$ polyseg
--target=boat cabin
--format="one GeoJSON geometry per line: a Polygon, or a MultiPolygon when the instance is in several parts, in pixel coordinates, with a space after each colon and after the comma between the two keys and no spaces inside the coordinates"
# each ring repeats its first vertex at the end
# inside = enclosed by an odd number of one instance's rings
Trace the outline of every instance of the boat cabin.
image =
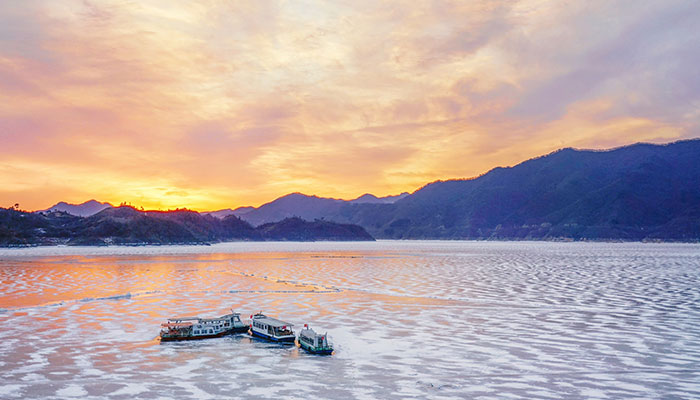
{"type": "Polygon", "coordinates": [[[299,345],[305,350],[314,354],[322,354],[327,355],[333,353],[333,346],[330,341],[327,333],[319,334],[305,324],[299,335],[299,345]]]}
{"type": "Polygon", "coordinates": [[[218,318],[202,318],[198,317],[170,318],[167,323],[162,324],[160,333],[161,341],[178,340],[186,340],[201,339],[221,336],[232,333],[247,331],[248,328],[241,322],[239,313],[231,313],[218,318]]]}
{"type": "Polygon", "coordinates": [[[252,316],[250,325],[252,334],[259,337],[274,341],[295,342],[295,335],[292,329],[293,324],[263,315],[260,313],[252,316]]]}

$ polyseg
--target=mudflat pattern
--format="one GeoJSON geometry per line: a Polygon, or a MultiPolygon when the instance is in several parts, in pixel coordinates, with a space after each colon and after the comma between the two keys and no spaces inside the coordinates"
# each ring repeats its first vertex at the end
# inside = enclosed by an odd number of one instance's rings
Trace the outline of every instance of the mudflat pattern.
{"type": "Polygon", "coordinates": [[[375,243],[236,243],[202,247],[72,248],[0,250],[0,398],[228,398],[242,396],[253,398],[542,398],[547,399],[700,398],[700,244],[488,242],[417,242],[383,241],[375,243]],[[160,323],[170,316],[215,316],[227,313],[231,308],[246,316],[258,310],[294,323],[298,329],[305,323],[332,336],[337,351],[330,357],[311,356],[297,348],[257,341],[244,334],[202,341],[160,344],[157,338],[160,323]]]}

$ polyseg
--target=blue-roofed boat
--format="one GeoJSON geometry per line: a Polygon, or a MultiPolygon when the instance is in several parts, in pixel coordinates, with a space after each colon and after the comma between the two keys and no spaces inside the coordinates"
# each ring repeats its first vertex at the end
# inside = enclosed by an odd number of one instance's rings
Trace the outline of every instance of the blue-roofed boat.
{"type": "Polygon", "coordinates": [[[293,324],[266,316],[261,313],[251,315],[250,324],[250,330],[252,335],[263,339],[275,342],[288,342],[295,343],[296,337],[292,329],[293,324]]]}

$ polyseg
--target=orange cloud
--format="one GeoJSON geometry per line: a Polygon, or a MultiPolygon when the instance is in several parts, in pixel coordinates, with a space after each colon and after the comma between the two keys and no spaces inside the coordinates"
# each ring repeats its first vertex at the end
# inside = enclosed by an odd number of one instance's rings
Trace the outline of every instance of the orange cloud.
{"type": "Polygon", "coordinates": [[[432,180],[474,176],[498,165],[510,165],[564,146],[609,147],[642,140],[659,142],[699,136],[700,79],[696,72],[700,52],[694,51],[700,35],[694,25],[700,11],[687,1],[638,5],[596,1],[576,6],[532,0],[496,3],[489,1],[360,1],[346,4],[263,1],[235,2],[207,1],[181,5],[155,0],[135,3],[121,0],[15,3],[0,14],[0,206],[18,203],[26,209],[45,208],[60,200],[79,202],[91,198],[118,203],[126,201],[149,208],[189,207],[200,210],[260,204],[292,191],[348,199],[370,191],[380,196],[413,190],[432,180]]]}

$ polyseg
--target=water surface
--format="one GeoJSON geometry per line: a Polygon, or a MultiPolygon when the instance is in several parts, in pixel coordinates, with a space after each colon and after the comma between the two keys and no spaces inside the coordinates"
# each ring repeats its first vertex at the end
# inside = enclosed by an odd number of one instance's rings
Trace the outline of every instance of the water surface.
{"type": "Polygon", "coordinates": [[[206,246],[0,249],[0,398],[232,398],[427,398],[700,398],[700,246],[690,244],[382,241],[374,243],[235,243],[206,246]],[[294,347],[271,344],[240,335],[202,341],[160,344],[157,339],[159,324],[171,316],[219,316],[234,308],[245,316],[260,311],[296,324],[297,330],[305,323],[323,332],[327,331],[337,346],[331,357],[311,356],[294,347]]]}

